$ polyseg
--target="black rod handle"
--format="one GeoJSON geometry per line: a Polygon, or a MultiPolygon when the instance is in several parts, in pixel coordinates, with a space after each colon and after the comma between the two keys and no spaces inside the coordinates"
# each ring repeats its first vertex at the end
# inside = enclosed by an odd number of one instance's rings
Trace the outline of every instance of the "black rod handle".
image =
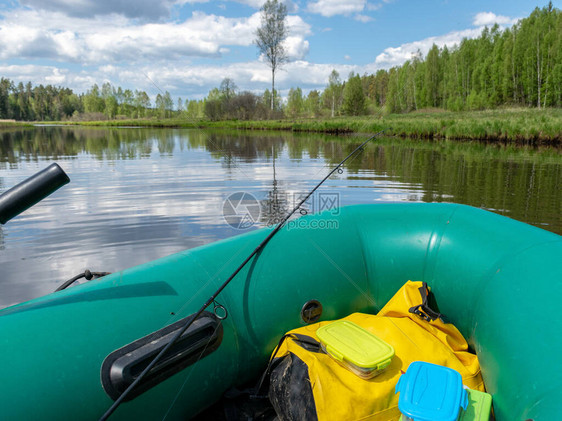
{"type": "Polygon", "coordinates": [[[70,178],[58,164],[54,163],[0,195],[0,224],[4,224],[51,194],[64,185],[70,182],[70,178]]]}

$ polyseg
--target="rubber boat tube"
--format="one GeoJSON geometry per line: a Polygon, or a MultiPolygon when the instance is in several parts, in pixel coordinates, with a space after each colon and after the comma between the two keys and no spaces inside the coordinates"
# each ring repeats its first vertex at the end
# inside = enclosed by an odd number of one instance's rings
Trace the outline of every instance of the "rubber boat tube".
{"type": "MultiPolygon", "coordinates": [[[[185,419],[215,402],[227,388],[258,376],[282,333],[304,324],[299,315],[304,303],[314,299],[322,303],[322,320],[335,319],[356,311],[375,312],[409,279],[426,281],[434,292],[439,308],[463,333],[479,357],[487,389],[492,395],[497,420],[532,419],[555,419],[562,411],[562,360],[558,356],[562,343],[562,317],[558,314],[562,292],[562,237],[492,213],[459,204],[406,204],[356,205],[309,216],[287,226],[251,261],[217,299],[229,312],[222,324],[222,343],[204,358],[165,379],[121,407],[114,413],[114,419],[185,419]]],[[[192,314],[268,233],[267,228],[177,254],[116,273],[103,278],[0,311],[0,355],[3,361],[0,404],[5,419],[61,419],[90,419],[100,417],[112,402],[101,383],[101,367],[108,355],[192,314]]]]}

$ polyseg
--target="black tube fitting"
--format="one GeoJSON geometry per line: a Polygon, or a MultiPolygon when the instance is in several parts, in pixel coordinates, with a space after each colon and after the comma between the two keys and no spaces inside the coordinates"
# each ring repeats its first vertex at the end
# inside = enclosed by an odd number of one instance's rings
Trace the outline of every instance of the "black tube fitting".
{"type": "Polygon", "coordinates": [[[54,163],[0,195],[0,224],[4,224],[51,194],[64,185],[71,181],[68,176],[58,164],[54,163]]]}

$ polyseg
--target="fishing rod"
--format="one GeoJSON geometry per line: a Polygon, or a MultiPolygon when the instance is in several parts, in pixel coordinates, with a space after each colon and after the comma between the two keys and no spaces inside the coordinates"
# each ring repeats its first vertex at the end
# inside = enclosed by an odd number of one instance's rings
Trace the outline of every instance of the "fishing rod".
{"type": "Polygon", "coordinates": [[[253,257],[264,248],[269,241],[274,237],[297,210],[301,209],[302,206],[327,179],[337,171],[341,173],[341,168],[353,155],[362,150],[367,143],[378,137],[388,129],[384,129],[374,134],[357,147],[335,167],[287,214],[284,218],[255,249],[238,267],[228,278],[212,295],[195,314],[187,319],[184,326],[180,329],[168,343],[152,360],[138,376],[123,392],[103,415],[99,421],[107,420],[112,414],[126,398],[129,393],[134,389],[162,357],[169,350],[194,322],[216,298],[253,257]]]}

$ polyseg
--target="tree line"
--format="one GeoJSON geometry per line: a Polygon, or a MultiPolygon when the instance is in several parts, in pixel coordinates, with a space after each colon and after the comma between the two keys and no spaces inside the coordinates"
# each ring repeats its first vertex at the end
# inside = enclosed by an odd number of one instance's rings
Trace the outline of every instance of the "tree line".
{"type": "Polygon", "coordinates": [[[260,95],[247,91],[239,91],[234,81],[227,77],[202,100],[173,100],[169,92],[158,93],[153,104],[145,91],[117,88],[106,82],[101,87],[94,85],[84,94],[75,94],[70,88],[16,83],[4,78],[0,78],[0,118],[30,121],[80,119],[148,118],[235,119],[245,120],[253,119],[309,117],[371,114],[383,112],[400,113],[434,107],[457,111],[493,108],[500,106],[551,107],[562,107],[562,12],[550,3],[545,7],[535,9],[530,16],[503,30],[497,25],[484,29],[478,38],[462,40],[460,44],[450,48],[433,46],[424,58],[419,51],[402,65],[361,76],[352,72],[344,82],[337,71],[332,71],[323,90],[312,90],[305,95],[300,87],[294,87],[289,90],[286,101],[282,102],[274,87],[260,95]]]}
{"type": "Polygon", "coordinates": [[[550,3],[545,8],[534,10],[529,17],[502,31],[498,25],[484,29],[477,39],[464,39],[459,45],[452,48],[432,46],[424,60],[419,53],[401,66],[366,77],[368,95],[378,105],[384,104],[389,112],[404,112],[427,107],[437,107],[453,110],[468,110],[492,108],[504,105],[513,105],[542,108],[562,106],[562,13],[550,3]]]}
{"type": "Polygon", "coordinates": [[[142,91],[118,88],[113,87],[110,83],[104,83],[101,88],[96,83],[84,94],[75,94],[71,89],[49,85],[32,86],[31,81],[24,85],[21,81],[18,85],[6,78],[0,78],[0,119],[10,119],[30,121],[37,121],[103,119],[111,119],[120,116],[132,118],[142,118],[156,116],[168,117],[172,115],[173,105],[170,93],[158,94],[156,98],[156,107],[152,109],[150,99],[147,93],[142,91]]]}

